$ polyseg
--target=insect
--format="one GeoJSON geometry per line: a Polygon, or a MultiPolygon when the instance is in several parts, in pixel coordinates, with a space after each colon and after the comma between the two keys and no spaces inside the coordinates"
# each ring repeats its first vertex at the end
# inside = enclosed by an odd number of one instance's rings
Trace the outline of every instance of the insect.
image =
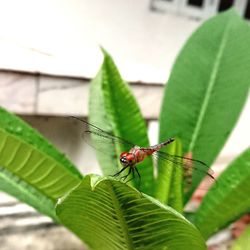
{"type": "Polygon", "coordinates": [[[165,141],[153,146],[145,147],[141,147],[129,141],[104,130],[86,121],[76,117],[71,117],[81,122],[81,125],[83,125],[83,135],[86,142],[97,150],[106,154],[107,150],[107,145],[110,144],[113,146],[117,146],[121,148],[126,148],[127,150],[120,153],[119,161],[122,167],[121,170],[111,176],[115,177],[120,176],[127,168],[128,172],[120,178],[125,181],[132,173],[132,177],[125,182],[128,182],[135,178],[135,174],[137,174],[139,179],[139,184],[141,181],[141,176],[138,170],[138,165],[147,157],[152,156],[159,162],[167,163],[171,163],[173,166],[183,168],[186,172],[190,172],[190,167],[192,174],[195,172],[203,176],[207,175],[206,176],[210,178],[210,180],[214,180],[213,171],[202,161],[170,154],[160,151],[164,147],[165,147],[175,141],[175,138],[170,138],[165,141]]]}

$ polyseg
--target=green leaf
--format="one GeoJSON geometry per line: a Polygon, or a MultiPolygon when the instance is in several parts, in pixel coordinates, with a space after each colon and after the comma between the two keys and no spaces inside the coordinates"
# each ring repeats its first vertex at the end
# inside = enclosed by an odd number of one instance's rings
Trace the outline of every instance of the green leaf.
{"type": "Polygon", "coordinates": [[[17,198],[21,199],[29,204],[34,206],[34,199],[30,201],[28,195],[26,200],[22,199],[21,196],[26,195],[29,191],[30,185],[46,198],[50,199],[54,204],[57,199],[63,195],[75,186],[81,181],[82,176],[69,160],[62,154],[60,153],[37,132],[20,119],[1,108],[0,109],[0,155],[1,177],[5,178],[9,177],[9,181],[4,182],[4,191],[12,193],[13,187],[18,184],[18,182],[22,183],[20,189],[17,193],[17,198]],[[17,177],[11,181],[11,176],[17,177]],[[25,191],[25,185],[28,187],[25,191]]]}
{"type": "MultiPolygon", "coordinates": [[[[156,192],[155,197],[161,202],[165,204],[169,203],[168,202],[170,192],[172,176],[173,175],[174,167],[172,163],[170,162],[165,162],[167,161],[161,162],[159,160],[157,167],[158,167],[157,172],[158,176],[157,177],[156,188],[156,192]]],[[[162,149],[161,151],[166,152],[170,154],[175,155],[176,149],[176,143],[174,142],[167,147],[162,149]]]]}
{"type": "MultiPolygon", "coordinates": [[[[191,36],[182,50],[176,61],[168,83],[166,87],[160,117],[160,142],[170,137],[176,137],[180,138],[183,144],[183,154],[191,152],[194,158],[203,161],[210,166],[218,154],[236,123],[248,95],[250,83],[250,72],[249,68],[250,60],[250,29],[246,22],[242,20],[234,10],[230,10],[207,21],[191,36]]],[[[186,196],[185,201],[189,199],[192,193],[202,179],[202,174],[198,177],[193,179],[193,188],[186,196]]]]}
{"type": "MultiPolygon", "coordinates": [[[[171,179],[171,188],[172,192],[170,194],[169,198],[168,205],[175,209],[177,211],[181,213],[183,212],[183,187],[182,183],[183,179],[183,169],[182,169],[179,167],[175,167],[173,173],[173,175],[171,179]]],[[[182,148],[180,140],[176,139],[176,150],[175,155],[180,156],[182,155],[182,148]]]]}
{"type": "Polygon", "coordinates": [[[34,187],[23,181],[21,179],[9,172],[4,168],[0,168],[0,190],[5,192],[15,197],[18,197],[19,200],[27,203],[43,214],[45,214],[54,219],[54,221],[58,221],[55,212],[55,205],[51,199],[41,193],[36,189],[34,187]]]}
{"type": "Polygon", "coordinates": [[[180,214],[156,200],[146,195],[143,195],[134,189],[119,181],[108,178],[99,178],[96,176],[86,176],[80,185],[63,198],[58,204],[56,208],[57,215],[61,222],[66,226],[93,249],[125,249],[141,249],[145,250],[149,249],[198,250],[206,249],[205,243],[198,230],[180,214]]]}
{"type": "Polygon", "coordinates": [[[250,249],[250,226],[248,226],[239,238],[236,240],[234,242],[230,249],[231,250],[245,250],[250,249]]]}
{"type": "MultiPolygon", "coordinates": [[[[93,80],[91,84],[90,90],[89,107],[89,122],[112,134],[113,132],[110,122],[107,117],[104,104],[103,91],[103,85],[102,87],[103,78],[102,67],[97,75],[93,80]]],[[[96,155],[103,173],[106,175],[109,175],[113,174],[119,170],[119,167],[117,159],[118,157],[115,147],[112,145],[103,143],[101,146],[101,150],[97,150],[99,149],[98,145],[95,145],[96,149],[96,155]]],[[[92,141],[96,138],[92,137],[92,141]]]]}
{"type": "MultiPolygon", "coordinates": [[[[115,135],[123,138],[137,145],[145,147],[149,145],[146,124],[139,109],[138,105],[127,83],[123,81],[111,57],[103,49],[104,60],[100,71],[92,83],[90,95],[90,110],[89,112],[90,122],[107,131],[115,135]]],[[[114,146],[110,145],[102,145],[102,149],[108,153],[97,152],[98,159],[105,175],[113,174],[121,168],[119,161],[119,156],[121,152],[130,150],[131,146],[119,145],[114,146]]],[[[138,165],[142,180],[140,189],[144,192],[149,194],[153,194],[154,181],[153,174],[153,163],[151,158],[147,157],[143,162],[138,165]]],[[[137,181],[137,186],[139,185],[137,181]]]]}
{"type": "MultiPolygon", "coordinates": [[[[182,169],[174,166],[173,163],[165,161],[158,161],[158,173],[156,185],[156,193],[155,197],[161,202],[170,206],[179,212],[182,212],[183,208],[183,195],[182,182],[183,176],[182,169]]],[[[180,140],[175,139],[175,141],[165,148],[162,148],[161,151],[172,155],[176,155],[180,156],[182,155],[181,144],[180,140]]]]}
{"type": "Polygon", "coordinates": [[[249,181],[250,177],[250,148],[249,148],[240,155],[240,156],[231,163],[228,167],[219,177],[217,181],[217,185],[214,185],[209,191],[204,198],[196,214],[195,219],[195,223],[202,233],[205,238],[207,238],[211,235],[216,232],[220,229],[226,226],[231,222],[250,210],[250,195],[249,197],[250,183],[249,181]]]}

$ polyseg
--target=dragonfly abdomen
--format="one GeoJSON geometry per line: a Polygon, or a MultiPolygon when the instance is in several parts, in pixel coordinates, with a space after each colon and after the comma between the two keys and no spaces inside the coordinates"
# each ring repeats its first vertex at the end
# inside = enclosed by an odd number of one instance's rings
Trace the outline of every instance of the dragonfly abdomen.
{"type": "Polygon", "coordinates": [[[147,156],[151,155],[162,148],[163,147],[171,143],[176,139],[173,138],[171,138],[166,141],[153,146],[151,146],[147,148],[139,148],[139,151],[142,151],[145,156],[147,156]]]}
{"type": "Polygon", "coordinates": [[[170,138],[164,142],[158,144],[150,147],[151,148],[155,151],[154,152],[159,150],[163,147],[171,143],[175,140],[174,138],[170,138]]]}
{"type": "Polygon", "coordinates": [[[163,144],[161,145],[165,146],[173,142],[174,140],[175,142],[175,138],[170,138],[166,141],[159,144],[163,144]]]}

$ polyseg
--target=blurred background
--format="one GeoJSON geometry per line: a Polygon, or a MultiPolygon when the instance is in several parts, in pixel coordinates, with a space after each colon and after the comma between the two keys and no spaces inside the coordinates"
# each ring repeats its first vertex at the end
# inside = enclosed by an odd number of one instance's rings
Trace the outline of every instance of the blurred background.
{"type": "MultiPolygon", "coordinates": [[[[88,114],[88,93],[91,79],[95,76],[102,62],[102,56],[99,46],[103,46],[113,57],[123,78],[131,84],[131,88],[139,103],[143,115],[147,121],[151,143],[158,143],[158,119],[163,93],[163,89],[171,71],[175,58],[186,40],[203,21],[219,12],[234,6],[243,18],[250,20],[250,1],[242,0],[206,0],[143,0],[131,1],[114,0],[100,1],[95,0],[25,1],[10,0],[0,2],[0,105],[19,115],[30,124],[37,129],[71,159],[81,170],[84,174],[91,173],[100,173],[94,151],[86,145],[79,135],[80,128],[78,124],[67,118],[71,115],[87,118],[88,114]]],[[[47,218],[37,214],[33,209],[0,192],[0,244],[2,249],[82,249],[81,243],[67,231],[55,225],[47,218]]],[[[250,110],[250,101],[249,99],[235,129],[215,163],[213,168],[218,175],[229,162],[245,149],[249,144],[250,110]]],[[[226,230],[212,239],[210,245],[218,245],[221,250],[231,236],[226,230]]]]}

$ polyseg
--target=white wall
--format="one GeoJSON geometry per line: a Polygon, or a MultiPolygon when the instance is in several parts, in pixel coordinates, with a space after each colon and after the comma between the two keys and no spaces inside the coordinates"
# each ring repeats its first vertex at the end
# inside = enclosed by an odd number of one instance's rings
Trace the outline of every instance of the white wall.
{"type": "Polygon", "coordinates": [[[25,0],[21,1],[15,0],[0,1],[0,68],[12,68],[56,74],[92,77],[96,74],[102,59],[98,45],[102,45],[113,55],[125,79],[134,81],[159,82],[166,82],[174,60],[183,43],[186,39],[199,24],[199,22],[170,14],[164,15],[149,11],[150,0],[108,0],[104,1],[94,0],[47,0],[39,1],[25,0]]]}

